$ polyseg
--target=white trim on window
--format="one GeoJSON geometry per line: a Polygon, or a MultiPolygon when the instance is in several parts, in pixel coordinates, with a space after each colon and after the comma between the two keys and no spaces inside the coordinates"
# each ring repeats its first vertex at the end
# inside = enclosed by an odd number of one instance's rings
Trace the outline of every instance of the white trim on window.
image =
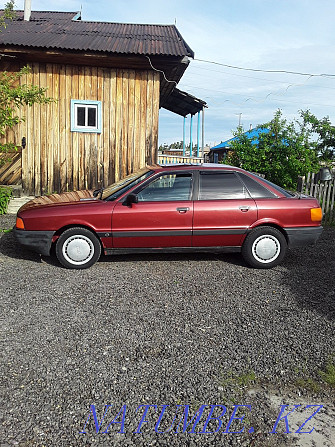
{"type": "Polygon", "coordinates": [[[81,132],[102,133],[102,108],[101,101],[83,100],[71,100],[71,132],[81,132]],[[77,114],[80,110],[81,115],[77,114]]]}

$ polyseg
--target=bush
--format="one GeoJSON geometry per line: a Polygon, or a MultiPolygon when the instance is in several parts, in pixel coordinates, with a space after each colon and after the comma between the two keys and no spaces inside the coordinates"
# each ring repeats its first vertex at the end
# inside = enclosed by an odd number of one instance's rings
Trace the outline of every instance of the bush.
{"type": "Polygon", "coordinates": [[[0,187],[0,215],[5,214],[7,211],[9,201],[12,194],[12,190],[9,188],[4,187],[0,187]]]}

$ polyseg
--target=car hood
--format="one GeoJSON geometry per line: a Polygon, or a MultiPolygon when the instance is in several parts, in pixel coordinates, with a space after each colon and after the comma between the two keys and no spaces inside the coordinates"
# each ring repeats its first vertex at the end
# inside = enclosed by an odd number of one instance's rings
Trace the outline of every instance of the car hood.
{"type": "Polygon", "coordinates": [[[59,205],[69,203],[79,202],[84,199],[85,200],[97,200],[93,196],[93,190],[81,190],[79,191],[70,192],[66,192],[59,194],[53,194],[45,196],[40,196],[28,202],[21,207],[19,211],[23,211],[37,207],[55,205],[59,205]]]}

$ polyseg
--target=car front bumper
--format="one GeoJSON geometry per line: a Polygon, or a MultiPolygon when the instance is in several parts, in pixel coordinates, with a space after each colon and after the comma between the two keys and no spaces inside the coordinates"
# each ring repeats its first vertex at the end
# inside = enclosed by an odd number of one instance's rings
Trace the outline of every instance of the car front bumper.
{"type": "Polygon", "coordinates": [[[318,240],[321,235],[323,230],[322,225],[317,227],[305,227],[289,228],[285,228],[286,234],[287,234],[289,247],[296,247],[310,245],[314,244],[318,240]]]}
{"type": "Polygon", "coordinates": [[[27,248],[45,256],[49,256],[52,243],[52,238],[55,232],[53,231],[30,231],[14,228],[13,232],[16,239],[19,243],[27,248]]]}

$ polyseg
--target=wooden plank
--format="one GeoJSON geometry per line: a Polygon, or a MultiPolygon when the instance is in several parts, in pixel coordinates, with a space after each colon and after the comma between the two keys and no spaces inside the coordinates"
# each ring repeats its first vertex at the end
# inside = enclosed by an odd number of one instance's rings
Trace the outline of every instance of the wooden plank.
{"type": "Polygon", "coordinates": [[[12,184],[13,180],[16,184],[21,181],[21,152],[16,153],[0,154],[0,160],[6,159],[6,157],[10,157],[10,160],[5,163],[4,165],[0,166],[0,184],[12,184]]]}
{"type": "Polygon", "coordinates": [[[133,165],[133,169],[135,170],[139,169],[140,165],[140,161],[141,139],[141,82],[142,76],[140,72],[135,72],[135,101],[134,108],[135,106],[134,127],[134,148],[133,165]]]}
{"type": "MultiPolygon", "coordinates": [[[[41,195],[41,134],[40,130],[41,124],[41,105],[37,104],[33,104],[33,112],[34,120],[31,124],[34,138],[34,189],[35,195],[41,195]]],[[[32,67],[33,85],[39,88],[40,84],[40,68],[38,63],[34,63],[30,66],[32,67]]]]}
{"type": "MultiPolygon", "coordinates": [[[[21,157],[22,179],[22,185],[23,189],[27,194],[28,190],[28,151],[26,146],[22,151],[21,157]]],[[[18,138],[22,140],[24,136],[27,140],[27,124],[26,119],[27,107],[23,107],[21,110],[20,115],[21,118],[24,118],[24,122],[23,120],[18,127],[18,138]]],[[[27,75],[23,75],[20,81],[21,85],[27,83],[27,75]]]]}
{"type": "Polygon", "coordinates": [[[157,163],[158,155],[158,141],[159,119],[159,114],[160,92],[160,77],[159,73],[154,73],[153,82],[154,82],[153,89],[153,102],[152,133],[153,136],[152,140],[151,157],[150,164],[157,163]]]}
{"type": "MultiPolygon", "coordinates": [[[[31,107],[27,107],[26,112],[26,141],[27,147],[26,145],[27,155],[27,168],[26,172],[27,178],[27,190],[28,194],[35,194],[34,169],[35,160],[34,153],[34,147],[35,145],[33,128],[34,130],[34,109],[31,107]]],[[[33,83],[33,76],[32,71],[26,75],[26,81],[29,86],[33,83]]]]}
{"type": "Polygon", "coordinates": [[[144,167],[146,163],[146,138],[147,122],[146,124],[147,118],[147,80],[148,72],[144,70],[141,74],[141,86],[140,103],[141,129],[139,151],[139,157],[140,167],[144,167]]]}
{"type": "MultiPolygon", "coordinates": [[[[84,188],[86,189],[91,188],[92,182],[92,164],[95,162],[92,159],[94,152],[93,145],[94,147],[94,134],[85,132],[84,135],[85,142],[84,165],[84,188]]],[[[84,80],[85,91],[83,100],[91,100],[96,98],[96,92],[92,91],[92,67],[85,67],[84,72],[85,79],[84,80]]]]}
{"type": "MultiPolygon", "coordinates": [[[[97,94],[97,100],[101,102],[102,106],[102,111],[101,109],[102,117],[101,116],[102,134],[96,134],[96,141],[97,161],[97,165],[95,169],[96,176],[94,188],[101,187],[103,186],[103,146],[102,142],[103,142],[105,138],[109,141],[109,136],[106,132],[104,125],[105,124],[104,117],[105,112],[104,107],[104,90],[105,86],[104,79],[104,72],[102,68],[98,68],[95,73],[92,70],[92,77],[95,77],[97,81],[95,86],[97,94]]],[[[108,114],[109,106],[106,111],[108,114]]]]}
{"type": "MultiPolygon", "coordinates": [[[[47,167],[47,142],[50,131],[47,126],[47,115],[48,111],[47,109],[51,106],[48,104],[40,106],[40,163],[40,187],[42,195],[46,193],[47,189],[48,176],[47,167]]],[[[45,64],[40,64],[39,68],[40,74],[40,88],[47,88],[47,77],[46,68],[45,64]]],[[[45,96],[50,96],[49,90],[47,91],[45,96]]]]}
{"type": "Polygon", "coordinates": [[[115,165],[114,169],[115,177],[115,181],[119,180],[121,171],[122,143],[122,136],[123,132],[122,125],[122,113],[123,109],[122,100],[122,89],[123,85],[122,80],[122,70],[117,70],[116,83],[116,106],[115,129],[115,165]]]}
{"type": "Polygon", "coordinates": [[[153,72],[149,71],[147,74],[147,96],[146,119],[146,130],[145,153],[145,163],[150,165],[151,163],[152,141],[153,137],[152,133],[153,119],[153,72]]]}
{"type": "Polygon", "coordinates": [[[128,174],[134,171],[134,143],[135,121],[135,71],[130,69],[129,74],[129,79],[128,102],[128,141],[127,164],[127,174],[128,174]]]}
{"type": "Polygon", "coordinates": [[[59,164],[60,186],[60,192],[66,191],[67,187],[67,179],[66,144],[67,140],[66,135],[67,131],[66,120],[67,116],[66,85],[66,70],[65,65],[61,65],[59,75],[59,164]]]}
{"type": "Polygon", "coordinates": [[[116,108],[117,100],[117,74],[116,70],[110,70],[110,99],[111,109],[109,113],[110,125],[110,133],[109,160],[109,164],[106,169],[106,165],[104,165],[108,175],[107,174],[108,180],[107,184],[110,184],[116,181],[115,168],[116,170],[116,120],[117,106],[116,108]]]}
{"type": "MultiPolygon", "coordinates": [[[[78,164],[79,162],[78,171],[78,185],[79,189],[85,189],[86,178],[85,177],[85,137],[84,133],[80,132],[75,132],[78,136],[78,141],[79,157],[78,164]]],[[[85,98],[85,67],[78,67],[79,94],[79,98],[77,99],[84,100],[85,98]]]]}
{"type": "MultiPolygon", "coordinates": [[[[80,163],[79,144],[79,137],[78,132],[72,132],[72,143],[71,145],[73,157],[73,167],[72,165],[73,173],[72,177],[73,179],[73,189],[78,191],[79,187],[79,167],[80,163]]],[[[72,95],[71,99],[79,99],[79,70],[77,66],[72,66],[72,95]]]]}
{"type": "Polygon", "coordinates": [[[128,94],[129,74],[127,70],[122,70],[122,106],[123,104],[122,111],[122,128],[121,151],[121,171],[120,175],[123,179],[128,173],[128,150],[129,152],[128,143],[128,132],[129,130],[128,125],[129,103],[128,94]]]}
{"type": "Polygon", "coordinates": [[[111,98],[111,72],[107,69],[102,69],[103,81],[103,100],[102,98],[103,127],[101,155],[101,161],[103,168],[103,173],[101,181],[102,181],[102,186],[105,187],[109,185],[110,155],[111,149],[110,126],[111,116],[113,113],[114,108],[111,106],[113,103],[113,98],[111,98]]]}
{"type": "Polygon", "coordinates": [[[64,153],[66,161],[66,168],[67,176],[66,191],[73,191],[73,150],[72,143],[71,120],[71,110],[72,88],[72,65],[66,65],[65,70],[65,127],[65,132],[66,132],[64,153]]]}
{"type": "Polygon", "coordinates": [[[53,97],[58,101],[54,104],[52,117],[53,121],[53,125],[52,127],[54,136],[53,139],[53,151],[54,155],[53,160],[53,167],[54,177],[53,188],[52,192],[60,192],[61,187],[60,180],[60,98],[60,66],[57,64],[53,64],[53,97]]]}
{"type": "MultiPolygon", "coordinates": [[[[53,147],[54,142],[53,121],[53,116],[55,108],[55,104],[52,102],[46,109],[46,123],[47,121],[45,138],[46,140],[46,158],[47,178],[47,183],[45,187],[45,192],[50,194],[54,191],[53,186],[53,173],[54,175],[53,166],[53,160],[54,156],[53,147]]],[[[53,84],[53,64],[46,64],[46,76],[48,91],[48,96],[49,96],[56,100],[54,93],[53,84]]]]}
{"type": "Polygon", "coordinates": [[[325,206],[327,213],[325,221],[329,221],[331,216],[330,215],[330,211],[331,201],[330,203],[331,192],[335,187],[335,180],[331,181],[333,182],[328,182],[327,194],[325,198],[325,206]]]}

